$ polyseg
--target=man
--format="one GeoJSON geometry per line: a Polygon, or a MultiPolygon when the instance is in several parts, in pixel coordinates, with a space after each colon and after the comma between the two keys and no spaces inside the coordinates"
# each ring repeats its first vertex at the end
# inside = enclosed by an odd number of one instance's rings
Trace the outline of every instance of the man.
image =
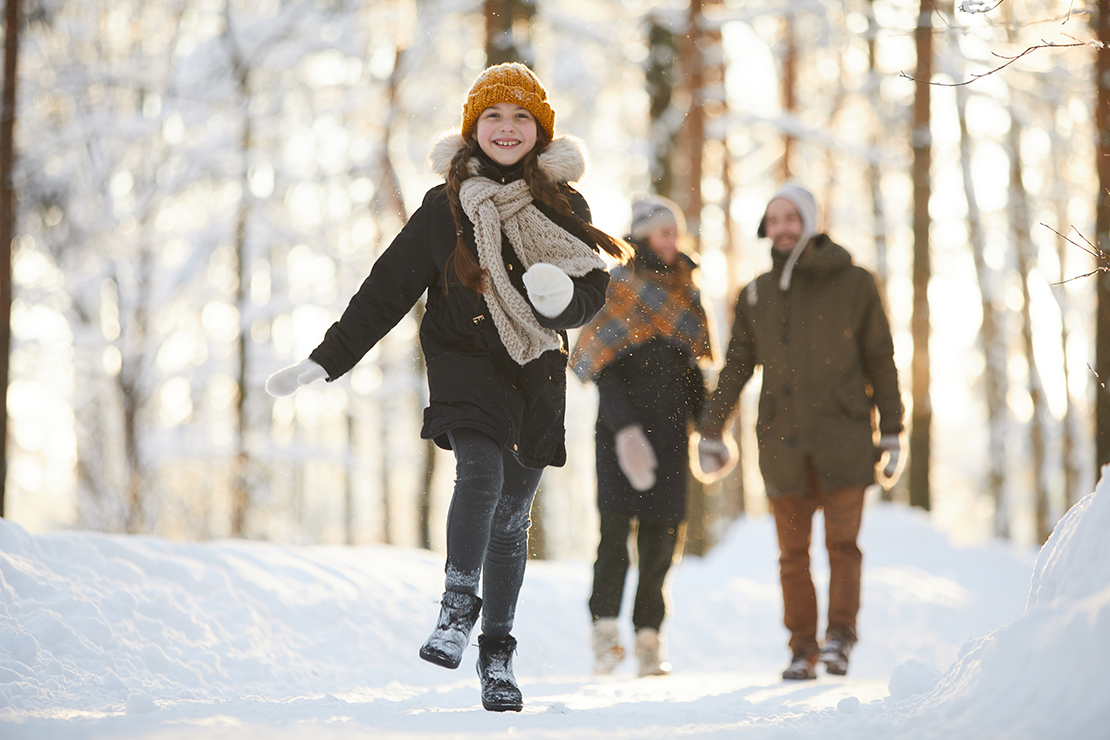
{"type": "Polygon", "coordinates": [[[778,537],[785,624],[790,633],[791,660],[783,679],[814,679],[819,660],[830,674],[844,675],[857,637],[856,620],[859,607],[862,554],[857,544],[866,487],[875,482],[876,462],[883,465],[879,481],[891,486],[898,472],[903,414],[890,330],[873,275],[853,263],[848,251],[816,231],[817,206],[812,193],[795,184],[786,184],[769,202],[757,233],[772,240],[773,268],[750,283],[739,295],[726,360],[715,390],[700,415],[699,459],[704,473],[719,471],[729,463],[730,451],[723,438],[726,422],[757,365],[764,370],[756,425],[760,465],[778,537]],[[818,508],[823,509],[830,570],[829,607],[823,648],[817,641],[818,614],[815,589],[809,570],[812,517],[818,508]],[[873,409],[879,412],[877,446],[873,426],[873,409]]]}

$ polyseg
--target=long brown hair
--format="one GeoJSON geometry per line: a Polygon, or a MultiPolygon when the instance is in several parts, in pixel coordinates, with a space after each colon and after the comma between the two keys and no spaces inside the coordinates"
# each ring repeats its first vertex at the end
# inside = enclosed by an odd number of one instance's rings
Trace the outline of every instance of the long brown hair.
{"type": "MultiPolygon", "coordinates": [[[[533,198],[543,205],[572,220],[599,247],[622,264],[632,257],[634,250],[623,240],[615,238],[575,215],[563,189],[548,176],[539,165],[538,157],[546,148],[549,142],[542,127],[537,126],[537,139],[535,147],[523,157],[522,176],[532,193],[533,198]]],[[[466,243],[464,235],[465,214],[461,205],[460,190],[463,181],[471,176],[467,166],[469,159],[477,154],[480,148],[476,139],[469,136],[451,161],[446,180],[449,205],[456,227],[456,245],[447,262],[448,268],[453,267],[460,284],[482,294],[487,290],[487,275],[466,243]]]]}

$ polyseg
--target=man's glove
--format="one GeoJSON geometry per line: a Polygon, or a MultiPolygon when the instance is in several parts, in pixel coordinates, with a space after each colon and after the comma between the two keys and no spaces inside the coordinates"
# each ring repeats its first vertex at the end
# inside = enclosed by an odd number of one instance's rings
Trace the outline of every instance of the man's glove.
{"type": "Polygon", "coordinates": [[[645,491],[655,486],[656,478],[657,459],[650,443],[640,425],[630,425],[618,431],[615,436],[615,448],[617,460],[620,468],[634,489],[638,491],[645,491]]]}
{"type": "Polygon", "coordinates": [[[311,359],[306,359],[296,365],[277,371],[268,378],[265,388],[270,395],[279,397],[290,395],[302,385],[306,385],[317,380],[327,379],[328,373],[324,368],[311,359]]]}
{"type": "Polygon", "coordinates": [[[889,489],[897,482],[901,472],[901,440],[899,434],[882,434],[877,446],[878,460],[877,464],[882,466],[878,476],[879,482],[884,488],[889,489]]]}
{"type": "Polygon", "coordinates": [[[701,474],[696,476],[704,482],[711,482],[727,475],[735,462],[735,444],[731,438],[718,438],[702,436],[698,444],[698,461],[701,474]]]}
{"type": "Polygon", "coordinates": [[[573,296],[574,287],[571,278],[559,268],[549,263],[535,263],[525,272],[522,278],[530,300],[537,312],[548,318],[556,318],[567,308],[573,296]]]}

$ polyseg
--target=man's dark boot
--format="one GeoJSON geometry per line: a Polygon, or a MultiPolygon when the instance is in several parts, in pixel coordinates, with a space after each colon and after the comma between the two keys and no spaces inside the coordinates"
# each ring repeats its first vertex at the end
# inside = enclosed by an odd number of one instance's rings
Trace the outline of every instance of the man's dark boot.
{"type": "Polygon", "coordinates": [[[483,706],[487,711],[521,711],[523,706],[522,694],[516,682],[512,669],[512,656],[516,646],[516,640],[510,635],[503,638],[490,638],[483,634],[479,636],[479,656],[477,668],[481,683],[481,695],[483,706]]]}
{"type": "Polygon", "coordinates": [[[850,655],[856,640],[855,630],[848,628],[840,628],[832,627],[827,632],[825,642],[818,659],[825,664],[827,673],[831,675],[847,675],[850,655]]]}
{"type": "Polygon", "coordinates": [[[804,652],[795,652],[792,657],[791,662],[783,672],[782,676],[784,680],[809,680],[816,679],[816,673],[817,655],[804,652]]]}
{"type": "Polygon", "coordinates": [[[479,597],[465,592],[446,591],[443,595],[439,617],[434,631],[421,648],[419,653],[421,658],[432,663],[452,669],[457,668],[461,662],[462,654],[469,641],[471,633],[480,613],[482,601],[479,597]]]}

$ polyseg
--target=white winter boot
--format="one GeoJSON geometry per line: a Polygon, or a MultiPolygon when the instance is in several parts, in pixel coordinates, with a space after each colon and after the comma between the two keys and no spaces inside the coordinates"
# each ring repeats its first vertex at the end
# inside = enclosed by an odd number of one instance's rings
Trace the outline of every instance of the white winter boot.
{"type": "Polygon", "coordinates": [[[636,631],[636,654],[639,661],[639,677],[668,675],[672,666],[667,662],[661,660],[662,646],[662,641],[658,630],[651,628],[642,628],[636,631]]]}
{"type": "Polygon", "coordinates": [[[592,631],[592,645],[595,659],[594,666],[594,672],[598,675],[610,675],[624,657],[624,649],[619,642],[619,632],[616,618],[603,617],[594,621],[592,631]]]}

